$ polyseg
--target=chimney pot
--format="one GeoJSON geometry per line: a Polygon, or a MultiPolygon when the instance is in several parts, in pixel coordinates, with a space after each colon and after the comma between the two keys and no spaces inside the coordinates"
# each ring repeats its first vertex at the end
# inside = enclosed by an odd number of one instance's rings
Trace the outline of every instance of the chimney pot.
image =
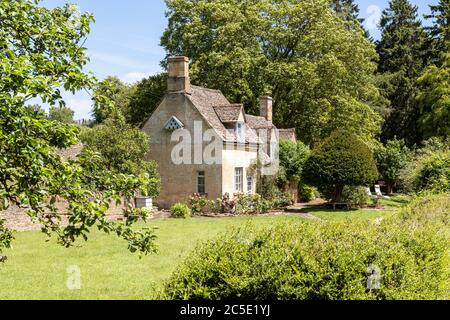
{"type": "Polygon", "coordinates": [[[168,58],[168,92],[172,92],[187,93],[189,94],[191,90],[190,84],[189,71],[189,58],[182,56],[174,56],[168,58]]]}

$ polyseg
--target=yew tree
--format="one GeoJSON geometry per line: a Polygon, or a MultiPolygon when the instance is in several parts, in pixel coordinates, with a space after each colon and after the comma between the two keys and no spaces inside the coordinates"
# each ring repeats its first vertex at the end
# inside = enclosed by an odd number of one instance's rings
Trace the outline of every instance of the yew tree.
{"type": "MultiPolygon", "coordinates": [[[[111,221],[105,216],[111,202],[120,202],[125,197],[131,197],[138,191],[145,193],[148,188],[149,176],[144,174],[137,176],[104,171],[98,166],[99,156],[93,152],[85,152],[81,157],[74,159],[63,158],[58,151],[79,143],[78,130],[75,126],[47,119],[45,115],[27,107],[31,99],[38,98],[52,106],[65,106],[61,90],[72,92],[94,89],[97,79],[82,70],[88,60],[84,43],[94,19],[91,14],[82,14],[72,5],[51,9],[41,6],[39,0],[0,0],[0,212],[11,206],[28,208],[27,213],[35,222],[42,224],[42,231],[49,235],[55,234],[59,243],[70,247],[79,236],[87,240],[90,228],[96,226],[103,231],[113,233],[127,241],[130,250],[148,253],[155,251],[154,230],[135,231],[131,225],[144,213],[126,206],[124,223],[111,221]],[[68,223],[61,223],[60,213],[56,205],[58,200],[64,200],[67,204],[65,211],[68,223]]],[[[0,220],[0,250],[10,246],[12,238],[10,230],[0,220]]],[[[107,105],[106,97],[94,96],[94,100],[107,105]]]]}
{"type": "Polygon", "coordinates": [[[377,167],[371,149],[361,140],[354,134],[341,130],[337,130],[329,137],[322,142],[313,150],[311,155],[304,165],[303,174],[304,181],[309,184],[317,187],[321,190],[333,190],[332,202],[340,202],[344,186],[359,186],[368,185],[374,182],[378,177],[377,167]]]}

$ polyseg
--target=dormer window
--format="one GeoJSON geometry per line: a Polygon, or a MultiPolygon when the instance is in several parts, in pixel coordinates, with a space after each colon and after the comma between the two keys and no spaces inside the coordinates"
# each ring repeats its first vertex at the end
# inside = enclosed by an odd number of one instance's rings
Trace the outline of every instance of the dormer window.
{"type": "Polygon", "coordinates": [[[173,131],[180,129],[182,129],[184,126],[182,122],[174,116],[172,116],[167,122],[164,127],[166,130],[173,131]]]}
{"type": "Polygon", "coordinates": [[[245,124],[240,122],[239,122],[237,123],[236,124],[236,132],[237,142],[243,143],[244,141],[245,143],[245,133],[244,128],[245,124]]]}

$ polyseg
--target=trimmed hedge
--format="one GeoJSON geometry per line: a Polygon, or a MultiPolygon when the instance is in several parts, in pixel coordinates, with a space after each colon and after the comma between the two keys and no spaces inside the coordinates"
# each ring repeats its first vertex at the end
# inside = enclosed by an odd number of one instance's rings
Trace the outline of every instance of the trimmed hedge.
{"type": "Polygon", "coordinates": [[[450,209],[450,201],[447,194],[445,199],[440,197],[418,200],[398,217],[385,220],[377,224],[368,222],[315,222],[283,223],[271,228],[259,229],[248,227],[239,229],[202,244],[178,267],[165,286],[165,299],[283,299],[294,300],[317,299],[441,299],[448,288],[449,279],[443,267],[448,243],[448,213],[450,209]],[[368,281],[376,284],[379,279],[380,288],[368,286],[368,281]],[[435,210],[435,214],[428,214],[430,209],[435,210]],[[376,277],[379,269],[381,278],[376,277]]]}

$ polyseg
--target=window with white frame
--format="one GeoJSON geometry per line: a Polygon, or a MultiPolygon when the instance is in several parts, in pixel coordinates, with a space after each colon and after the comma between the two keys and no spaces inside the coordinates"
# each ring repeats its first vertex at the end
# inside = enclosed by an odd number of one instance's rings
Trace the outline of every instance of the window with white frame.
{"type": "Polygon", "coordinates": [[[253,178],[252,176],[248,176],[247,179],[247,190],[248,194],[253,194],[253,178]]]}
{"type": "Polygon", "coordinates": [[[243,192],[243,168],[235,168],[235,192],[243,192]]]}
{"type": "Polygon", "coordinates": [[[241,143],[245,143],[244,123],[237,123],[236,126],[236,132],[237,142],[241,143]]]}
{"type": "Polygon", "coordinates": [[[197,182],[197,193],[201,194],[205,194],[206,193],[205,182],[205,173],[204,171],[200,171],[199,173],[198,171],[197,182]]]}

